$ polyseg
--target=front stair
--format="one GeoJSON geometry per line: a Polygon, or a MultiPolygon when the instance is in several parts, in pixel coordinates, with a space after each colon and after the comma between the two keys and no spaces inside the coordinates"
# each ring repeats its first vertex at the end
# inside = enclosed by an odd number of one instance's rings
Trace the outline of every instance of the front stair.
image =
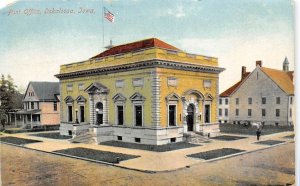
{"type": "Polygon", "coordinates": [[[187,132],[189,133],[185,133],[184,136],[184,140],[189,143],[194,144],[208,143],[212,141],[212,140],[207,137],[202,135],[199,133],[191,132],[187,132]]]}
{"type": "Polygon", "coordinates": [[[95,136],[93,132],[89,131],[90,132],[87,132],[77,135],[68,141],[70,141],[72,143],[79,143],[92,144],[96,144],[95,136]]]}

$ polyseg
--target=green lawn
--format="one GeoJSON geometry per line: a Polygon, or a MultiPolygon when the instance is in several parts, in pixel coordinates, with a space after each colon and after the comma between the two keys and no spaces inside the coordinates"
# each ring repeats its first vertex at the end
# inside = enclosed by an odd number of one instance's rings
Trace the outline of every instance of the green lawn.
{"type": "MultiPolygon", "coordinates": [[[[257,128],[255,127],[250,127],[242,125],[232,124],[220,124],[220,131],[223,133],[243,134],[252,135],[256,135],[256,132],[257,128]]],[[[262,130],[262,135],[264,135],[276,133],[287,131],[294,131],[293,127],[285,126],[264,126],[262,130]]]]}

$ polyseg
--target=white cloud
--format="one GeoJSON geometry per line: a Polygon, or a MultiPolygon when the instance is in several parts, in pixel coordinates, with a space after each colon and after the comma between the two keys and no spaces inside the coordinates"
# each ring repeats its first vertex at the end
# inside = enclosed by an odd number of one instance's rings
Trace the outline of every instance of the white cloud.
{"type": "Polygon", "coordinates": [[[185,10],[184,12],[184,7],[182,6],[177,6],[174,8],[168,8],[166,12],[168,13],[166,14],[173,16],[177,18],[185,17],[186,15],[185,10]]]}

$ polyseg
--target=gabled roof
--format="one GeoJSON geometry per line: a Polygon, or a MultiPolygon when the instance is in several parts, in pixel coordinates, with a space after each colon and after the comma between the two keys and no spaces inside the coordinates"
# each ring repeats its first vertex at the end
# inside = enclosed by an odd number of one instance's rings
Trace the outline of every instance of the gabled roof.
{"type": "Polygon", "coordinates": [[[155,47],[167,49],[180,51],[181,50],[175,47],[156,38],[149,38],[151,39],[147,39],[126,44],[122,45],[115,46],[91,58],[92,59],[99,58],[107,56],[115,55],[124,53],[131,52],[143,49],[155,47]]]}
{"type": "Polygon", "coordinates": [[[292,95],[290,94],[294,94],[294,91],[293,76],[291,72],[287,72],[280,70],[273,69],[264,67],[259,68],[269,77],[287,94],[292,95]]]}
{"type": "Polygon", "coordinates": [[[236,89],[242,84],[243,80],[247,78],[250,74],[250,72],[246,72],[243,76],[243,79],[242,79],[238,82],[226,90],[220,94],[220,97],[227,97],[231,96],[232,93],[235,92],[236,89]]]}
{"type": "Polygon", "coordinates": [[[291,80],[292,81],[293,81],[294,71],[287,71],[289,72],[285,72],[287,73],[291,80]]]}
{"type": "MultiPolygon", "coordinates": [[[[291,95],[294,94],[293,74],[294,73],[293,71],[289,71],[285,72],[286,71],[279,70],[263,67],[257,67],[263,72],[287,94],[291,95]]],[[[250,72],[246,72],[248,73],[244,76],[242,77],[244,78],[220,94],[220,97],[228,97],[237,90],[244,81],[250,74],[250,72]]]]}
{"type": "MultiPolygon", "coordinates": [[[[39,99],[39,101],[60,101],[55,97],[60,94],[59,87],[59,82],[29,82],[26,92],[27,94],[27,91],[30,85],[31,84],[35,93],[35,94],[39,99]]],[[[25,95],[26,97],[26,94],[25,95]]]]}

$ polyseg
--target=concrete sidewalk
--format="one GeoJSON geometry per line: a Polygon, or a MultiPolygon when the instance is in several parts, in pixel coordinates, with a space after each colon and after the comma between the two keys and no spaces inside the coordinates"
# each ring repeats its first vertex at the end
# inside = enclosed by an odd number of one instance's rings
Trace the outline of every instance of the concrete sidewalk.
{"type": "MultiPolygon", "coordinates": [[[[52,153],[52,151],[60,150],[69,148],[82,147],[91,149],[121,153],[133,155],[137,155],[141,156],[141,157],[125,161],[121,161],[118,165],[120,167],[144,171],[170,171],[182,168],[196,164],[200,163],[204,163],[218,160],[241,154],[248,153],[276,146],[275,144],[271,146],[267,145],[255,144],[256,140],[256,136],[240,135],[235,136],[244,136],[248,138],[231,141],[227,141],[213,140],[209,143],[202,143],[201,146],[165,152],[156,152],[141,150],[116,147],[92,144],[71,143],[67,140],[61,140],[32,136],[30,135],[35,133],[20,133],[16,134],[4,134],[0,137],[10,136],[44,141],[40,143],[35,143],[24,145],[24,147],[41,151],[52,153]],[[187,155],[203,152],[222,148],[232,148],[236,149],[245,150],[245,152],[240,153],[233,155],[225,156],[211,160],[205,160],[187,157],[187,155]]],[[[283,141],[286,143],[292,142],[295,140],[292,138],[283,138],[287,136],[294,134],[293,132],[284,132],[267,135],[262,135],[260,141],[269,140],[276,140],[283,141]]],[[[235,135],[233,134],[222,134],[225,135],[235,135]]],[[[283,143],[278,145],[285,144],[283,143]]]]}

